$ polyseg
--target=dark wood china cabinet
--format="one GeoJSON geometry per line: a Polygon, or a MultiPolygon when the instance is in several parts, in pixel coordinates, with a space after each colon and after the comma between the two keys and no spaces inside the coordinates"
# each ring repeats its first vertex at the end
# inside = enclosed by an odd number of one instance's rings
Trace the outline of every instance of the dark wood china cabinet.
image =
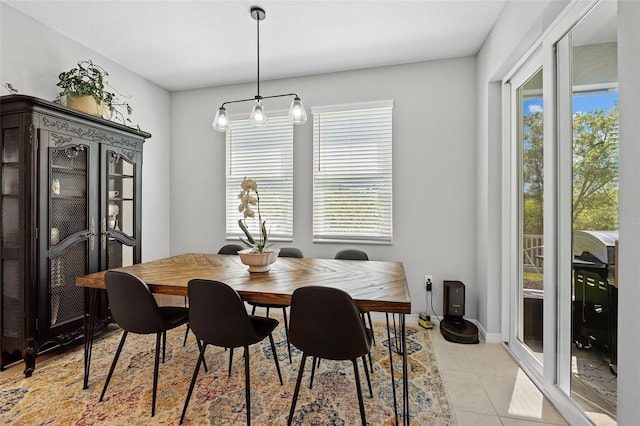
{"type": "MultiPolygon", "coordinates": [[[[0,340],[1,368],[21,359],[25,361],[25,376],[30,376],[34,369],[36,356],[41,349],[74,341],[82,336],[85,311],[85,291],[75,285],[75,277],[102,270],[130,265],[141,261],[141,189],[143,141],[152,135],[135,129],[73,110],[51,102],[24,95],[0,96],[0,153],[1,157],[0,236],[0,340]]],[[[106,295],[101,295],[100,316],[104,325],[109,322],[106,295]]]]}

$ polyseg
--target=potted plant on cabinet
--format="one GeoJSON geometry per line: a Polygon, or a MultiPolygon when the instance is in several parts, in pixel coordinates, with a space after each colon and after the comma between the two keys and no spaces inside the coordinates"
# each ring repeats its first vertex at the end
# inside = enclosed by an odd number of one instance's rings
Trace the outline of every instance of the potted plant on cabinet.
{"type": "Polygon", "coordinates": [[[125,124],[132,122],[117,108],[125,108],[127,115],[131,115],[132,109],[130,105],[119,98],[114,91],[107,90],[111,87],[105,78],[109,75],[105,69],[89,60],[79,61],[77,66],[68,71],[60,73],[57,86],[63,89],[59,94],[56,101],[71,108],[93,115],[108,119],[112,118],[125,124]]]}

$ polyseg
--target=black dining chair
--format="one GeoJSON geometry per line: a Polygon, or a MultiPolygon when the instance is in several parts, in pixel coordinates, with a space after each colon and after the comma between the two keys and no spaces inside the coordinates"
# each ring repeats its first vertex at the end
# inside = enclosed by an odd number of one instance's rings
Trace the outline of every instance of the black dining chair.
{"type": "Polygon", "coordinates": [[[342,260],[355,260],[368,261],[369,259],[367,253],[361,250],[357,249],[342,249],[335,254],[334,258],[342,260]]]}
{"type": "Polygon", "coordinates": [[[369,352],[371,345],[371,337],[362,321],[358,307],[352,298],[343,290],[335,288],[318,286],[305,286],[297,289],[292,293],[290,319],[290,335],[291,343],[303,352],[290,411],[287,424],[291,424],[294,414],[306,360],[308,356],[331,360],[348,360],[352,361],[362,424],[366,425],[365,413],[357,362],[358,358],[362,358],[371,397],[373,397],[367,365],[365,357],[369,352]]]}
{"type": "MultiPolygon", "coordinates": [[[[368,261],[369,258],[366,252],[358,249],[342,249],[335,254],[334,258],[341,260],[353,260],[368,261]]],[[[370,312],[368,311],[361,311],[363,316],[366,314],[369,323],[369,327],[373,332],[373,325],[370,312]]],[[[375,346],[375,335],[373,338],[373,343],[375,346]]]]}
{"type": "Polygon", "coordinates": [[[189,310],[189,321],[197,340],[203,342],[192,378],[180,420],[180,425],[184,421],[189,401],[195,385],[200,366],[204,359],[205,351],[208,345],[212,345],[227,348],[244,347],[245,375],[245,389],[247,425],[250,425],[251,414],[250,397],[250,365],[249,346],[260,342],[268,336],[281,386],[283,383],[272,333],[279,323],[276,319],[248,315],[241,297],[233,288],[222,282],[200,279],[194,279],[188,282],[189,310]]]}
{"type": "Polygon", "coordinates": [[[299,248],[293,247],[283,247],[285,248],[281,248],[279,253],[279,257],[292,258],[302,258],[304,257],[303,253],[299,248]]]}
{"type": "Polygon", "coordinates": [[[228,244],[223,246],[219,249],[218,254],[225,255],[237,255],[238,251],[242,250],[244,248],[240,245],[236,244],[228,244]]]}
{"type": "Polygon", "coordinates": [[[163,363],[165,358],[166,340],[166,331],[187,323],[188,319],[188,308],[172,306],[159,306],[145,282],[133,275],[127,273],[108,270],[105,274],[105,281],[111,313],[114,320],[123,330],[123,334],[116,352],[103,388],[99,401],[103,400],[126,339],[128,333],[145,334],[156,334],[156,342],[152,398],[152,418],[155,414],[155,408],[157,391],[159,360],[162,339],[163,363]]]}
{"type": "MultiPolygon", "coordinates": [[[[256,307],[262,307],[266,308],[266,316],[269,317],[269,312],[270,308],[282,309],[283,313],[284,326],[288,352],[290,363],[292,362],[291,348],[289,338],[289,330],[288,325],[287,314],[286,310],[289,305],[279,304],[260,303],[252,302],[248,302],[252,307],[252,315],[254,315],[256,311],[256,307]]],[[[280,250],[278,257],[289,258],[302,258],[304,257],[303,253],[300,249],[293,247],[285,247],[280,250]]]]}
{"type": "MultiPolygon", "coordinates": [[[[242,245],[234,244],[226,244],[220,248],[217,254],[226,255],[237,255],[239,251],[243,249],[242,245]]],[[[186,345],[187,340],[190,327],[188,323],[183,342],[183,346],[186,345]]],[[[185,307],[187,304],[187,300],[185,297],[185,307]]]]}

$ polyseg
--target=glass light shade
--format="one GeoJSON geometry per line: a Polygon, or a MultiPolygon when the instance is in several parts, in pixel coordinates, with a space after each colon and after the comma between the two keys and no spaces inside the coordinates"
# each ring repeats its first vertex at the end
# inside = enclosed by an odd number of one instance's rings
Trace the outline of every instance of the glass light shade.
{"type": "Polygon", "coordinates": [[[212,125],[213,129],[220,132],[226,132],[226,130],[230,128],[230,122],[225,108],[221,107],[216,113],[212,125]]]}
{"type": "Polygon", "coordinates": [[[307,121],[307,115],[303,105],[299,97],[297,95],[292,102],[289,110],[288,117],[289,122],[295,125],[302,124],[307,121]]]}
{"type": "Polygon", "coordinates": [[[264,111],[262,104],[258,100],[254,105],[251,112],[250,119],[250,125],[253,127],[263,127],[268,125],[268,119],[264,111]]]}

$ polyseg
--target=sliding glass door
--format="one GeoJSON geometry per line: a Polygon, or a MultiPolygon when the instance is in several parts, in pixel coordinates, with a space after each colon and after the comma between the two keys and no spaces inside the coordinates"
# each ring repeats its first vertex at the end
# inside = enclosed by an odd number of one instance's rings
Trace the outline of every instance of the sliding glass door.
{"type": "Polygon", "coordinates": [[[507,220],[503,230],[508,247],[504,254],[504,276],[509,326],[508,347],[523,368],[554,403],[571,424],[586,423],[588,418],[596,424],[616,423],[617,361],[618,328],[617,324],[618,192],[618,162],[617,1],[575,2],[512,72],[504,85],[503,96],[506,120],[504,144],[505,202],[503,212],[507,220]]]}
{"type": "Polygon", "coordinates": [[[511,133],[513,142],[512,159],[512,169],[516,172],[512,187],[513,203],[513,221],[512,245],[518,254],[511,276],[510,296],[511,304],[510,346],[520,359],[524,360],[535,373],[541,376],[543,364],[543,316],[544,286],[543,203],[544,199],[543,152],[544,146],[543,105],[543,73],[540,53],[530,57],[510,80],[510,102],[512,110],[512,124],[511,133]]]}
{"type": "Polygon", "coordinates": [[[617,279],[616,275],[618,228],[618,106],[616,2],[604,1],[599,3],[556,43],[557,83],[557,103],[566,107],[558,110],[558,169],[568,171],[559,175],[558,221],[559,225],[558,277],[559,289],[558,308],[561,331],[558,336],[558,383],[563,392],[582,408],[596,423],[616,421],[617,365],[617,279]]]}

